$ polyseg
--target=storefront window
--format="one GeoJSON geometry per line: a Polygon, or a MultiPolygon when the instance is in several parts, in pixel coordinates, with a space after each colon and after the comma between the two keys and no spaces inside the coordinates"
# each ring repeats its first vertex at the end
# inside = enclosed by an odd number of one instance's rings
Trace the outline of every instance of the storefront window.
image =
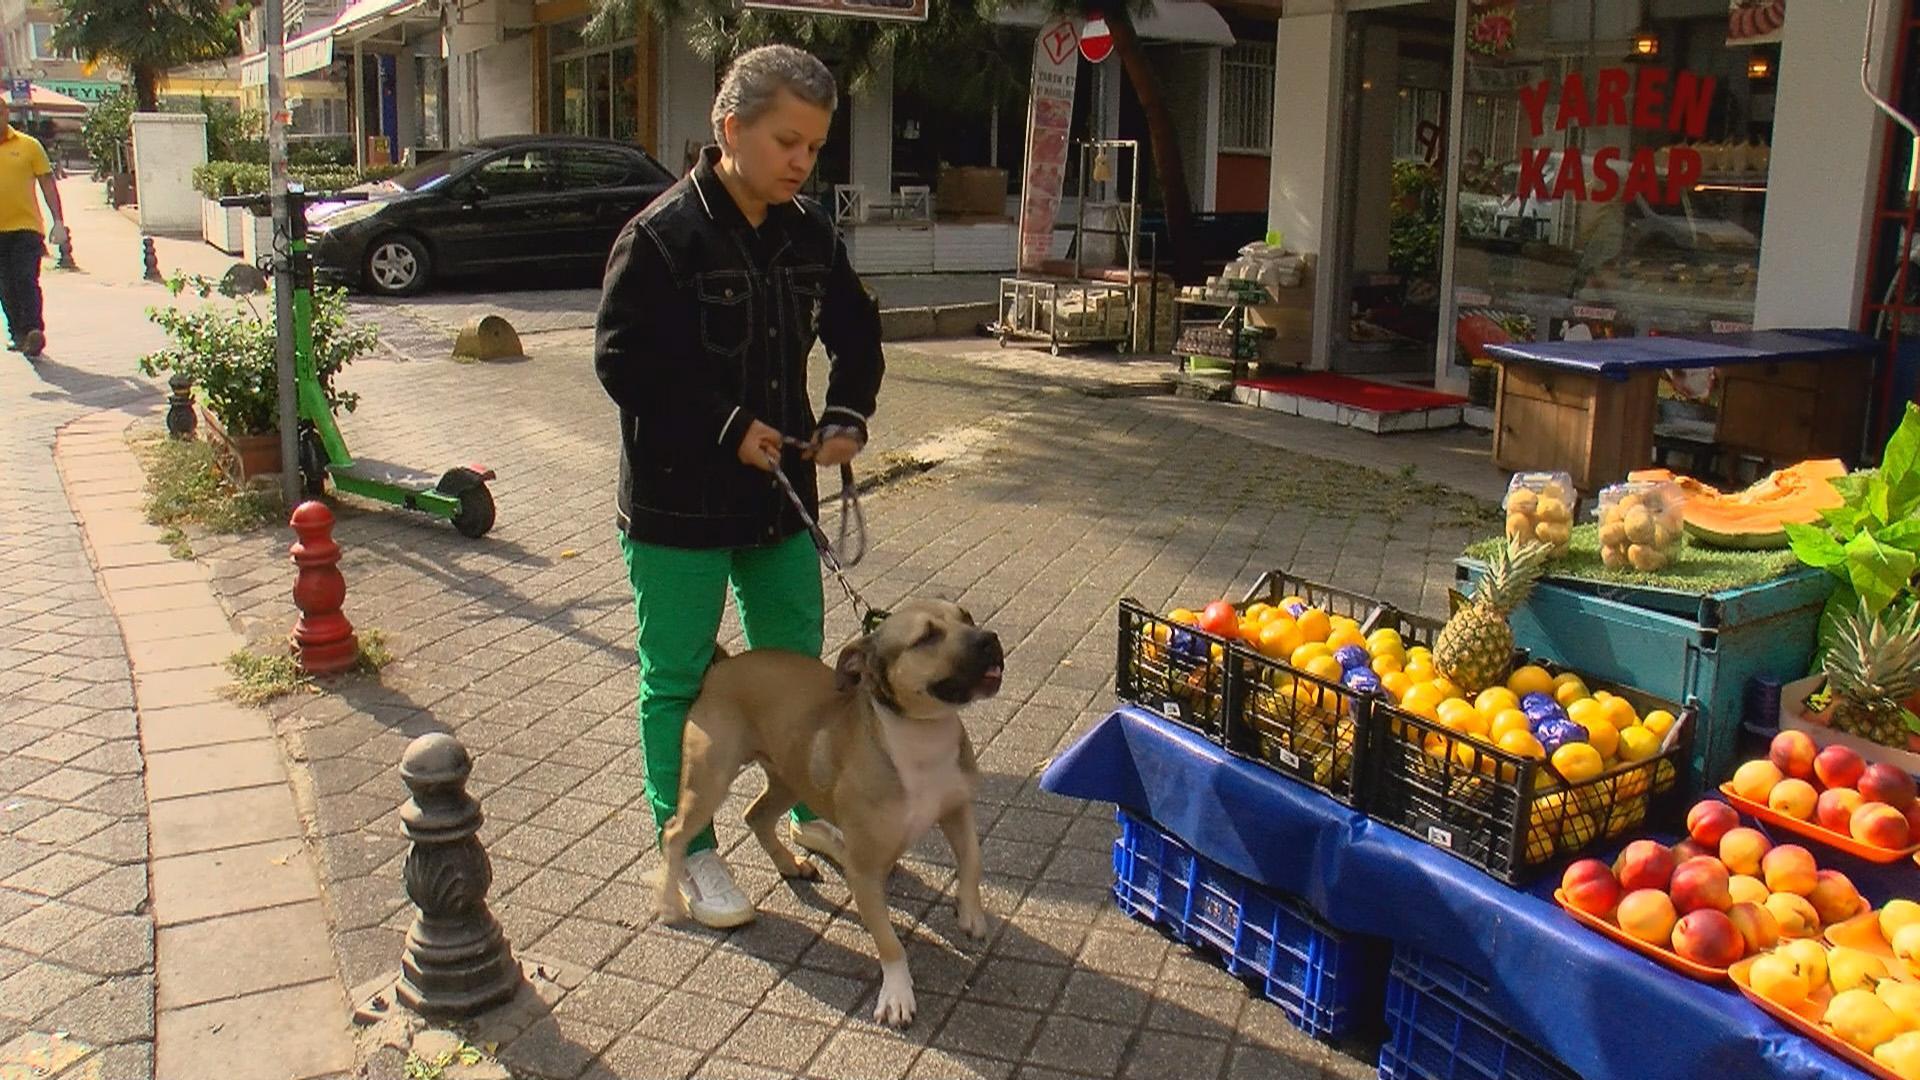
{"type": "Polygon", "coordinates": [[[1746,328],[1751,323],[1769,162],[1775,79],[1779,76],[1778,27],[1756,28],[1722,5],[1653,0],[1644,5],[1574,0],[1471,0],[1465,33],[1468,46],[1462,115],[1454,298],[1457,306],[1455,363],[1482,358],[1487,344],[1746,328]]]}
{"type": "Polygon", "coordinates": [[[630,41],[606,45],[587,44],[575,27],[553,26],[549,31],[549,54],[551,58],[551,127],[558,133],[637,141],[639,134],[639,73],[634,43],[630,41]]]}

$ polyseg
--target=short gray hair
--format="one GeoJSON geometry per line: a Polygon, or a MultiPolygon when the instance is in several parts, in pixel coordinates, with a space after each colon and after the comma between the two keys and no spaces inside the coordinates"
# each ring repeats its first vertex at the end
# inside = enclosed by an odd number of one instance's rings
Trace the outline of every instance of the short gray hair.
{"type": "Polygon", "coordinates": [[[824,63],[806,51],[787,45],[767,45],[750,50],[737,57],[729,67],[718,91],[711,112],[711,121],[715,143],[725,146],[724,125],[728,115],[738,116],[743,124],[753,123],[771,109],[780,91],[786,90],[802,101],[832,113],[837,107],[838,95],[834,78],[824,63]]]}

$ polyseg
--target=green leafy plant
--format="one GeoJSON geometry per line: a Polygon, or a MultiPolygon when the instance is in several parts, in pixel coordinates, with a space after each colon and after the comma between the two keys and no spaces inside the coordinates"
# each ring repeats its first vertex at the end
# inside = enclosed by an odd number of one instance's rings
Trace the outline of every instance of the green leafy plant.
{"type": "Polygon", "coordinates": [[[1402,159],[1392,162],[1392,199],[1389,226],[1389,267],[1393,272],[1412,278],[1430,278],[1438,275],[1442,217],[1440,176],[1436,169],[1419,160],[1402,159]]]}
{"type": "Polygon", "coordinates": [[[101,164],[112,162],[131,136],[131,116],[135,109],[136,100],[130,88],[122,87],[99,103],[87,114],[82,127],[83,142],[90,159],[101,164]]]}
{"type": "MultiPolygon", "coordinates": [[[[213,299],[219,283],[209,278],[176,276],[167,283],[175,298],[191,292],[202,304],[149,308],[147,317],[166,332],[170,345],[139,359],[139,370],[151,377],[168,371],[189,374],[202,403],[230,436],[263,434],[277,430],[277,387],[274,325],[270,315],[263,317],[250,297],[236,304],[213,299]]],[[[312,322],[315,367],[332,411],[353,411],[358,396],[336,390],[332,379],[348,364],[377,347],[377,329],[349,323],[344,289],[315,289],[312,322]]]]}
{"type": "MultiPolygon", "coordinates": [[[[264,194],[269,188],[270,178],[268,165],[247,161],[215,160],[194,168],[192,183],[205,197],[215,200],[224,196],[264,194]]],[[[289,178],[302,184],[310,191],[335,191],[386,178],[398,172],[399,168],[391,166],[371,166],[365,169],[326,165],[289,167],[289,178]]]]}
{"type": "Polygon", "coordinates": [[[1823,511],[1820,525],[1786,525],[1793,554],[1804,564],[1827,570],[1839,580],[1822,617],[1819,656],[1823,657],[1835,638],[1839,621],[1858,609],[1871,621],[1892,607],[1903,607],[1913,602],[1912,585],[1916,571],[1920,571],[1920,406],[1908,403],[1903,419],[1887,443],[1879,470],[1857,473],[1832,481],[1845,500],[1841,507],[1823,511]]]}

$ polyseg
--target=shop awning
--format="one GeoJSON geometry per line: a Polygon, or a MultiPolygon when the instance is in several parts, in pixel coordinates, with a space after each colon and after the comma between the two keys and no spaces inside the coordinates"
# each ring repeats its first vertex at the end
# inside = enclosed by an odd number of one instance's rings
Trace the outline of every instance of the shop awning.
{"type": "MultiPolygon", "coordinates": [[[[325,68],[335,60],[335,46],[363,42],[394,29],[413,23],[437,26],[439,21],[437,9],[429,8],[425,0],[354,0],[331,25],[309,31],[287,42],[285,49],[285,76],[292,79],[325,68]]],[[[251,57],[243,64],[241,85],[251,87],[265,85],[266,60],[264,52],[251,57]]]]}
{"type": "MultiPolygon", "coordinates": [[[[1192,44],[1226,47],[1234,45],[1236,40],[1226,21],[1214,7],[1196,0],[1157,0],[1150,12],[1135,17],[1135,25],[1140,37],[1148,42],[1192,44]]],[[[1051,18],[1049,10],[1043,5],[1027,3],[1007,6],[995,15],[995,21],[1001,25],[1039,28],[1051,18]]]]}

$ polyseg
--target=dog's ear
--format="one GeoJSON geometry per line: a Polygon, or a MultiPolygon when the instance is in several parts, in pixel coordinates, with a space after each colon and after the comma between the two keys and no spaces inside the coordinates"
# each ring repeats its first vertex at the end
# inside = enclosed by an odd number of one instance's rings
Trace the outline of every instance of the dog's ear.
{"type": "Polygon", "coordinates": [[[863,638],[844,647],[840,653],[835,668],[836,675],[835,684],[836,689],[842,691],[850,690],[859,684],[867,669],[868,645],[867,640],[863,638]]]}

